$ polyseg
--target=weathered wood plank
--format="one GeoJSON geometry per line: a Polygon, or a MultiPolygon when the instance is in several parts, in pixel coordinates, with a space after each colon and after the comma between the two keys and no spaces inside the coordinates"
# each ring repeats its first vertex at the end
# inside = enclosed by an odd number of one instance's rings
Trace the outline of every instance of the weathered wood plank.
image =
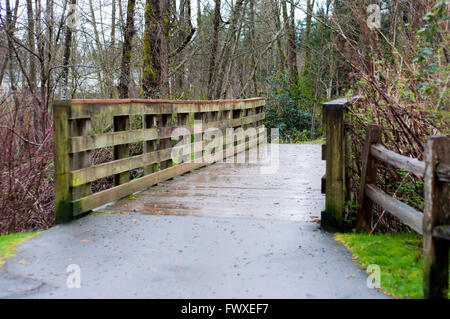
{"type": "MultiPolygon", "coordinates": [[[[158,135],[158,133],[156,133],[154,137],[150,138],[146,138],[142,139],[143,143],[143,152],[144,154],[149,153],[156,151],[157,147],[157,143],[156,139],[158,135]]],[[[156,115],[143,115],[143,126],[144,130],[146,129],[150,130],[154,130],[156,131],[155,127],[156,125],[156,119],[157,121],[156,115]]],[[[157,164],[153,164],[149,165],[145,165],[143,168],[144,175],[147,175],[153,173],[157,171],[157,164]]]]}
{"type": "Polygon", "coordinates": [[[407,225],[420,234],[422,234],[422,220],[423,214],[406,204],[394,198],[387,194],[383,191],[372,184],[365,184],[365,195],[378,205],[393,215],[400,219],[403,223],[407,225]]]}
{"type": "MultiPolygon", "coordinates": [[[[91,118],[85,119],[69,120],[69,134],[72,136],[77,136],[86,135],[90,134],[91,130],[91,118]]],[[[77,152],[79,153],[70,154],[70,170],[72,171],[85,168],[91,166],[90,161],[90,151],[77,152]]],[[[71,193],[71,201],[90,195],[92,192],[90,183],[83,183],[83,184],[72,186],[71,193]]]]}
{"type": "MultiPolygon", "coordinates": [[[[114,127],[114,131],[128,131],[130,126],[129,116],[114,116],[113,121],[114,127]]],[[[114,159],[116,160],[129,157],[129,148],[128,144],[123,144],[114,146],[114,159]]],[[[129,172],[125,172],[114,175],[114,185],[126,184],[129,180],[129,172]]]]}
{"type": "Polygon", "coordinates": [[[450,214],[449,183],[444,181],[439,180],[436,170],[438,165],[450,165],[450,137],[444,136],[439,137],[429,137],[426,143],[424,155],[425,161],[424,196],[425,195],[424,207],[423,230],[423,289],[425,298],[435,298],[446,299],[448,295],[448,271],[449,262],[448,258],[449,248],[449,241],[433,236],[433,232],[441,225],[450,225],[450,214]]]}
{"type": "MultiPolygon", "coordinates": [[[[172,126],[172,114],[163,114],[159,115],[159,125],[161,128],[165,128],[171,126],[172,126]]],[[[170,137],[168,138],[162,138],[160,135],[160,140],[159,149],[170,149],[171,147],[171,141],[170,137]]],[[[172,166],[173,162],[171,159],[169,159],[160,162],[160,169],[162,170],[172,166]]]]}
{"type": "MultiPolygon", "coordinates": [[[[72,100],[70,108],[69,118],[73,119],[91,117],[100,117],[106,115],[120,116],[131,115],[158,114],[192,113],[195,112],[206,112],[241,109],[260,107],[265,104],[265,99],[260,98],[254,99],[230,101],[225,100],[211,101],[182,101],[160,100],[122,99],[124,100],[72,100]]],[[[63,104],[65,101],[56,101],[55,104],[63,104]]]]}
{"type": "Polygon", "coordinates": [[[377,159],[392,166],[396,168],[401,169],[414,174],[420,177],[424,177],[425,163],[416,159],[401,155],[389,150],[380,144],[376,144],[371,146],[371,155],[377,159]]]}
{"type": "Polygon", "coordinates": [[[70,180],[70,185],[73,187],[97,180],[98,179],[130,171],[130,170],[156,163],[162,161],[170,159],[171,155],[171,149],[163,149],[143,154],[112,161],[82,169],[76,170],[70,172],[71,177],[70,180]]]}
{"type": "Polygon", "coordinates": [[[370,230],[372,215],[372,201],[365,196],[365,183],[376,183],[376,159],[370,155],[371,145],[381,142],[381,126],[375,125],[369,125],[366,132],[366,138],[362,155],[362,166],[360,183],[361,183],[358,195],[358,209],[356,230],[359,232],[369,232],[370,230]]]}
{"type": "MultiPolygon", "coordinates": [[[[170,167],[142,177],[129,182],[91,195],[77,200],[72,203],[73,209],[73,216],[76,216],[100,206],[108,203],[149,187],[163,181],[185,173],[192,170],[199,168],[208,164],[208,163],[202,161],[198,163],[193,162],[185,163],[170,167]]],[[[246,142],[244,147],[237,147],[235,150],[234,155],[249,148],[250,142],[246,142]]]]}
{"type": "MultiPolygon", "coordinates": [[[[125,158],[71,171],[70,173],[69,183],[71,187],[76,187],[106,177],[118,174],[142,167],[147,167],[159,162],[170,160],[172,159],[172,148],[158,150],[145,152],[143,154],[125,158]]],[[[205,150],[207,146],[208,141],[205,140],[189,144],[191,151],[187,154],[181,154],[187,156],[188,158],[187,162],[190,161],[190,154],[195,150],[205,150]]],[[[251,147],[262,142],[264,135],[255,136],[251,136],[251,147]]],[[[224,135],[224,143],[225,147],[232,146],[233,142],[227,141],[224,135]]],[[[240,146],[239,151],[242,151],[242,146],[240,146]]]]}
{"type": "MultiPolygon", "coordinates": [[[[146,140],[146,141],[155,140],[159,138],[170,138],[175,129],[183,127],[193,132],[193,125],[180,125],[171,127],[147,128],[137,130],[121,131],[83,136],[72,137],[69,139],[70,147],[70,153],[74,153],[79,152],[118,145],[135,143],[146,140]]],[[[243,118],[212,122],[203,124],[202,132],[210,128],[217,127],[222,129],[228,127],[239,126],[260,121],[265,118],[263,113],[254,116],[250,116],[243,118]]],[[[150,117],[155,115],[146,115],[150,117]]]]}
{"type": "Polygon", "coordinates": [[[341,229],[344,210],[345,198],[345,193],[344,172],[345,168],[344,125],[344,108],[345,104],[324,103],[323,106],[323,118],[325,127],[327,148],[326,157],[326,191],[325,210],[322,214],[321,219],[321,225],[325,228],[341,229]]]}
{"type": "Polygon", "coordinates": [[[71,194],[69,184],[70,161],[69,158],[69,146],[67,142],[69,135],[69,113],[70,105],[61,103],[57,105],[53,103],[54,135],[54,158],[55,172],[54,176],[55,192],[55,223],[58,224],[69,221],[72,216],[71,194]]]}
{"type": "Polygon", "coordinates": [[[160,182],[182,174],[205,165],[202,163],[183,163],[142,177],[131,181],[125,184],[119,185],[107,190],[102,191],[78,200],[73,203],[73,215],[75,216],[110,202],[121,198],[156,184],[160,182]]]}

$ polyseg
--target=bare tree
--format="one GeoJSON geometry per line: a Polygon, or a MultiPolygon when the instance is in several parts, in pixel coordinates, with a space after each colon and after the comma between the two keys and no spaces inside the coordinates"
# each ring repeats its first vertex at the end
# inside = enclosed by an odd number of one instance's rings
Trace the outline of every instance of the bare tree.
{"type": "Polygon", "coordinates": [[[119,81],[119,94],[120,98],[125,98],[129,97],[130,70],[131,60],[132,47],[132,43],[135,32],[134,20],[136,0],[128,0],[127,10],[127,14],[126,23],[124,31],[124,42],[122,52],[122,58],[120,74],[119,81]]]}

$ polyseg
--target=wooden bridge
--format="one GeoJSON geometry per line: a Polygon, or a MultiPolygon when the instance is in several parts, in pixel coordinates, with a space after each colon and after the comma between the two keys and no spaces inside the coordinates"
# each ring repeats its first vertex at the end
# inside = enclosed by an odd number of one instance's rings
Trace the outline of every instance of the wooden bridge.
{"type": "MultiPolygon", "coordinates": [[[[268,205],[275,206],[276,215],[289,219],[314,219],[320,200],[314,191],[308,199],[308,186],[312,180],[320,181],[321,170],[306,166],[300,172],[295,164],[299,150],[294,147],[283,146],[277,155],[274,144],[266,144],[268,134],[263,125],[265,100],[261,98],[243,100],[203,101],[181,101],[132,99],[124,100],[75,100],[55,103],[54,113],[55,133],[55,202],[57,223],[65,222],[94,209],[105,212],[174,215],[249,217],[271,215],[267,210],[268,205]],[[111,161],[103,163],[93,163],[90,155],[100,149],[110,149],[114,155],[111,161]],[[93,193],[92,182],[113,177],[114,187],[93,193]],[[263,166],[275,169],[271,174],[260,174],[263,166]],[[130,156],[130,144],[143,150],[130,156]],[[299,189],[304,196],[300,200],[295,196],[299,189]],[[302,207],[302,214],[298,215],[298,207],[302,207]],[[148,188],[159,183],[158,187],[148,188]]],[[[358,199],[360,206],[358,229],[365,232],[370,219],[372,201],[380,205],[424,236],[424,289],[426,297],[447,297],[449,220],[448,188],[449,172],[449,137],[429,138],[425,163],[421,164],[387,150],[380,145],[380,132],[370,127],[363,156],[363,181],[358,199]],[[425,210],[423,214],[390,198],[375,186],[375,160],[381,160],[425,178],[425,210]]],[[[322,159],[326,161],[326,173],[322,180],[322,190],[326,195],[325,207],[321,217],[322,228],[342,229],[346,196],[346,157],[348,153],[344,116],[349,100],[341,99],[324,104],[323,115],[327,140],[322,150],[322,159]]]]}

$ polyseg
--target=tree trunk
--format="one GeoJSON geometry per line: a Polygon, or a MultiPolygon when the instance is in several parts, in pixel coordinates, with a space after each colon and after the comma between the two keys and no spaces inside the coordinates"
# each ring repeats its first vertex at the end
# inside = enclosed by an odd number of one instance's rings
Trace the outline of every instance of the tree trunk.
{"type": "MultiPolygon", "coordinates": [[[[63,66],[62,77],[62,84],[61,99],[64,100],[70,99],[71,91],[69,91],[69,71],[70,67],[69,65],[71,52],[72,42],[72,28],[66,24],[65,28],[66,32],[64,46],[63,66]]],[[[71,0],[70,3],[72,6],[76,5],[76,0],[71,0]]],[[[74,12],[68,10],[68,17],[74,12]]]]}
{"type": "Polygon", "coordinates": [[[218,71],[216,84],[215,95],[216,98],[221,98],[225,96],[227,92],[226,92],[229,85],[229,81],[228,80],[235,60],[234,56],[239,43],[240,34],[241,28],[241,19],[242,9],[244,4],[244,0],[238,0],[232,10],[232,12],[229,30],[220,55],[219,64],[217,68],[218,71]]]}
{"type": "Polygon", "coordinates": [[[134,20],[135,12],[135,8],[136,0],[128,0],[127,8],[127,12],[126,25],[124,31],[124,42],[122,52],[122,58],[120,75],[119,80],[119,94],[120,98],[129,98],[130,69],[132,48],[132,43],[135,32],[134,20]]]}
{"type": "Polygon", "coordinates": [[[14,62],[13,58],[14,52],[14,45],[12,41],[12,37],[14,36],[14,21],[13,14],[9,0],[6,0],[6,20],[7,26],[6,26],[8,34],[9,34],[8,39],[8,74],[10,83],[10,87],[13,92],[16,91],[16,81],[14,71],[14,62]]]}
{"type": "Polygon", "coordinates": [[[112,0],[112,11],[111,16],[112,14],[111,21],[111,45],[114,49],[116,38],[116,1],[114,0],[112,0]]]}
{"type": "MultiPolygon", "coordinates": [[[[281,40],[278,36],[277,39],[277,48],[280,61],[280,69],[283,74],[286,71],[287,67],[287,57],[282,47],[281,40]]],[[[276,32],[280,32],[281,28],[279,5],[278,1],[273,1],[272,3],[273,7],[273,11],[275,20],[276,28],[276,32]]]]}
{"type": "Polygon", "coordinates": [[[311,58],[311,51],[310,40],[311,26],[313,9],[315,1],[316,0],[307,0],[307,11],[306,22],[305,39],[304,44],[305,42],[305,47],[304,49],[305,53],[305,57],[303,67],[303,73],[306,73],[310,64],[311,58]]]}
{"type": "Polygon", "coordinates": [[[289,73],[290,84],[293,84],[297,82],[298,78],[297,58],[296,35],[295,27],[294,10],[295,7],[291,4],[290,11],[290,16],[288,16],[287,11],[287,7],[286,0],[283,0],[283,18],[287,34],[288,45],[287,54],[289,73]]]}
{"type": "Polygon", "coordinates": [[[255,0],[250,0],[250,40],[251,54],[250,63],[251,69],[253,73],[252,75],[253,87],[253,93],[256,97],[258,94],[258,89],[256,73],[257,73],[257,63],[255,57],[256,52],[255,45],[256,40],[255,37],[255,7],[254,9],[255,0]]]}
{"type": "Polygon", "coordinates": [[[142,91],[142,96],[149,98],[154,98],[159,97],[164,99],[168,98],[168,45],[169,23],[168,0],[146,0],[144,17],[145,15],[144,46],[143,68],[142,91]]]}
{"type": "Polygon", "coordinates": [[[35,29],[33,9],[32,0],[27,0],[27,8],[28,28],[27,32],[29,49],[32,52],[29,52],[29,69],[30,89],[32,93],[36,93],[36,79],[37,75],[36,68],[36,62],[34,54],[35,50],[35,29]]]}
{"type": "Polygon", "coordinates": [[[216,58],[218,45],[219,35],[219,30],[221,19],[220,12],[221,0],[215,0],[214,23],[213,30],[212,41],[209,64],[208,77],[208,86],[207,99],[213,99],[214,82],[214,78],[216,70],[216,58]]]}

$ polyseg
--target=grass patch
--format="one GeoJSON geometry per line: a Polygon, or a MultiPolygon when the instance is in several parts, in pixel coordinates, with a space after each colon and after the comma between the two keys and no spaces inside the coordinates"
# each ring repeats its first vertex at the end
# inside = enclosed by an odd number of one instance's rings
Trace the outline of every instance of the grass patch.
{"type": "Polygon", "coordinates": [[[301,141],[296,141],[295,144],[312,144],[323,143],[325,142],[325,138],[323,137],[318,138],[313,140],[301,141]]]}
{"type": "Polygon", "coordinates": [[[0,236],[0,267],[5,263],[5,259],[14,256],[15,251],[17,246],[24,241],[33,237],[42,231],[36,231],[34,232],[29,232],[17,233],[0,236]]]}
{"type": "Polygon", "coordinates": [[[412,233],[390,233],[370,235],[366,234],[347,233],[343,234],[339,233],[335,235],[335,239],[344,244],[354,257],[354,261],[365,269],[371,264],[375,264],[379,265],[381,272],[381,289],[387,294],[399,298],[423,298],[422,283],[423,276],[422,269],[422,238],[418,234],[412,233]]]}

